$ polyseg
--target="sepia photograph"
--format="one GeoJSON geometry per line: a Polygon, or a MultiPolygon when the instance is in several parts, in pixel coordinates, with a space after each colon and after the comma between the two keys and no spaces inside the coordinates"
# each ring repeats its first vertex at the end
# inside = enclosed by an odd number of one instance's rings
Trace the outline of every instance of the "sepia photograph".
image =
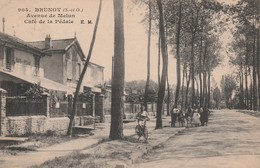
{"type": "Polygon", "coordinates": [[[43,0],[0,0],[0,168],[7,168],[215,168],[260,168],[260,162],[260,0],[43,0]]]}

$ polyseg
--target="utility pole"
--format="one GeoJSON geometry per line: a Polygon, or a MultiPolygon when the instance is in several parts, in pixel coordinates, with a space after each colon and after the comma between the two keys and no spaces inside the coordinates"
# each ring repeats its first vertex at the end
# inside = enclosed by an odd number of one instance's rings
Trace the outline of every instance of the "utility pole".
{"type": "Polygon", "coordinates": [[[114,76],[114,56],[112,56],[112,75],[111,79],[112,77],[111,81],[111,85],[112,87],[112,83],[114,76]]]}
{"type": "Polygon", "coordinates": [[[2,20],[3,24],[3,32],[5,32],[5,18],[3,16],[2,20]]]}

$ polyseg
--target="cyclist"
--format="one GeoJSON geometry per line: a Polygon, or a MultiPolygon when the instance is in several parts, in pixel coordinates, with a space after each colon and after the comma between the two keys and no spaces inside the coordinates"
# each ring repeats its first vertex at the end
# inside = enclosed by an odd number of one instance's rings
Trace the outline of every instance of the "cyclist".
{"type": "Polygon", "coordinates": [[[138,126],[139,124],[140,126],[140,121],[143,121],[143,125],[146,126],[146,121],[149,121],[150,120],[149,115],[147,111],[145,111],[143,106],[141,106],[141,110],[137,115],[138,126]]]}
{"type": "Polygon", "coordinates": [[[138,124],[135,128],[136,134],[139,136],[138,141],[142,135],[145,139],[145,142],[147,142],[148,136],[148,130],[146,126],[146,121],[149,121],[150,120],[148,112],[143,109],[145,108],[141,106],[141,111],[137,114],[137,118],[138,124]],[[140,121],[142,122],[140,125],[140,121]]]}

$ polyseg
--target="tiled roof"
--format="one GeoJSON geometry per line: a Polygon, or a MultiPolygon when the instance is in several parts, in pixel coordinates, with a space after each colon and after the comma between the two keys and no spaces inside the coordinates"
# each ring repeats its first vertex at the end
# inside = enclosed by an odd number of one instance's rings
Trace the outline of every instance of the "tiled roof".
{"type": "MultiPolygon", "coordinates": [[[[56,40],[52,40],[52,48],[48,49],[49,50],[63,50],[75,40],[75,38],[71,38],[67,39],[62,39],[56,40]]],[[[32,42],[27,42],[31,45],[41,49],[45,49],[45,41],[36,41],[32,42]]]]}
{"type": "MultiPolygon", "coordinates": [[[[52,47],[50,49],[46,49],[45,46],[45,41],[38,41],[28,42],[29,44],[46,51],[46,52],[51,51],[49,52],[54,51],[59,51],[64,50],[70,45],[75,42],[79,47],[79,49],[83,56],[82,59],[85,59],[85,56],[78,41],[77,42],[77,38],[69,38],[67,39],[62,39],[52,40],[52,47]]],[[[101,68],[105,68],[103,66],[96,64],[92,62],[88,62],[91,64],[95,66],[97,66],[101,68]]]]}
{"type": "Polygon", "coordinates": [[[12,36],[2,32],[0,32],[0,42],[5,43],[11,44],[22,48],[31,50],[40,54],[43,54],[43,52],[38,48],[18,38],[14,36],[12,36]]]}

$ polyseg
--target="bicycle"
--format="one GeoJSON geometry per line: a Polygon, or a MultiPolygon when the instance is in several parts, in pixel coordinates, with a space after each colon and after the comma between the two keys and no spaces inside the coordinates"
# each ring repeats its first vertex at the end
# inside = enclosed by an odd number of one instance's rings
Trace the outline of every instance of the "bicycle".
{"type": "Polygon", "coordinates": [[[148,136],[149,132],[148,134],[148,128],[147,130],[146,124],[137,124],[136,128],[135,126],[135,131],[138,136],[138,142],[142,136],[144,137],[145,141],[146,142],[147,142],[148,136]]]}

